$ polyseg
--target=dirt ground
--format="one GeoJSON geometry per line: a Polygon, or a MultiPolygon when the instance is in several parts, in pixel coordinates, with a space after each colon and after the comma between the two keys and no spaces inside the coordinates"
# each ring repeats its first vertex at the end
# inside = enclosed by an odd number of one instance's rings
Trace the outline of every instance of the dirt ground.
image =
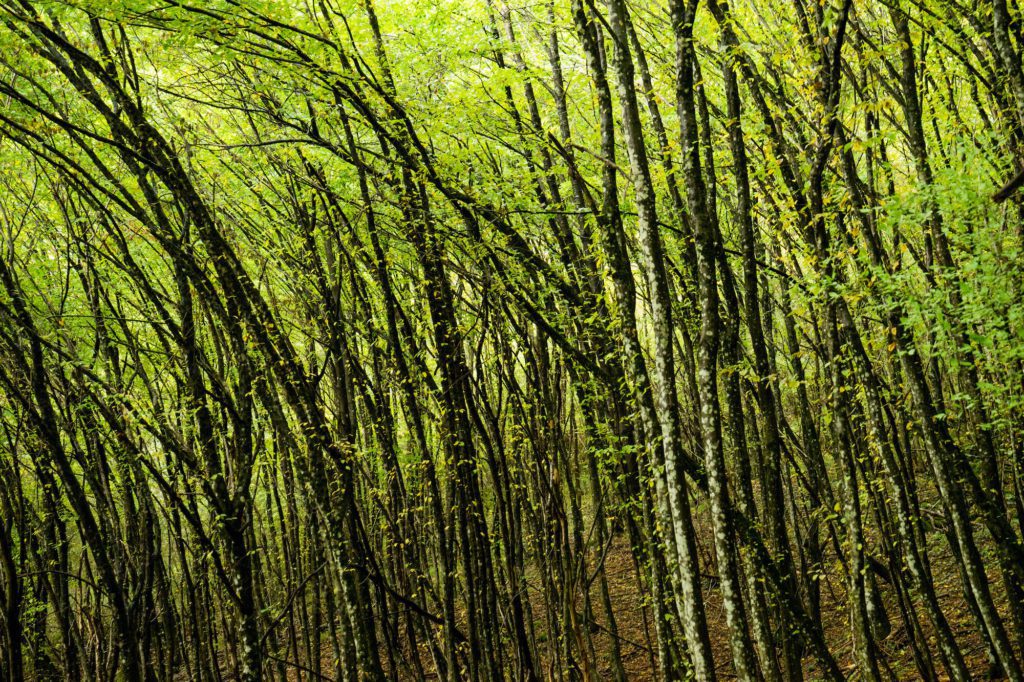
{"type": "MultiPolygon", "coordinates": [[[[620,646],[624,667],[630,680],[644,681],[657,679],[655,671],[656,654],[649,648],[655,638],[650,610],[644,610],[645,596],[639,592],[634,563],[626,541],[621,536],[614,541],[606,557],[606,568],[610,594],[619,632],[620,646]]],[[[970,612],[965,603],[959,577],[952,556],[942,551],[945,541],[938,539],[930,554],[941,604],[962,647],[973,679],[988,679],[988,667],[984,651],[970,612]]],[[[851,655],[851,635],[848,610],[845,604],[845,587],[840,568],[836,564],[822,583],[822,623],[829,646],[845,673],[856,675],[851,655]]],[[[892,632],[879,643],[885,663],[882,673],[888,680],[919,680],[892,588],[883,581],[878,582],[892,625],[892,632]]],[[[713,652],[720,679],[733,679],[726,624],[719,591],[713,581],[705,580],[704,594],[713,652]]],[[[604,627],[602,611],[598,605],[595,588],[596,635],[595,642],[600,679],[611,679],[611,638],[604,627]]],[[[538,633],[546,627],[539,586],[528,578],[531,589],[531,604],[538,633]]],[[[546,642],[538,642],[547,680],[554,677],[546,642]]],[[[804,659],[804,677],[808,682],[819,679],[813,658],[804,659]]],[[[322,669],[328,676],[333,668],[332,652],[325,646],[322,669]]],[[[998,604],[1004,604],[1005,599],[998,579],[991,582],[998,604]]],[[[293,670],[288,679],[312,679],[293,670]]],[[[421,657],[429,665],[429,653],[424,649],[421,657]]],[[[921,614],[922,627],[928,632],[926,620],[921,614]]],[[[400,680],[415,678],[399,673],[400,680]]]]}

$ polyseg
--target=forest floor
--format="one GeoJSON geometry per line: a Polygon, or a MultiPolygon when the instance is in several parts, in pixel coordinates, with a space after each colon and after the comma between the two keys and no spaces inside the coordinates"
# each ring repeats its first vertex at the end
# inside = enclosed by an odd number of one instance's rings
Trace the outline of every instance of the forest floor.
{"type": "MultiPolygon", "coordinates": [[[[607,557],[606,568],[620,636],[624,666],[630,680],[654,680],[655,674],[646,647],[644,621],[641,605],[644,599],[638,591],[634,565],[627,542],[617,541],[607,557]]],[[[944,612],[962,646],[972,679],[980,680],[989,678],[985,651],[964,598],[954,559],[947,551],[931,552],[936,589],[944,612]]],[[[845,596],[845,582],[837,565],[822,586],[822,623],[826,637],[844,673],[855,674],[851,646],[851,632],[845,596]]],[[[892,627],[890,634],[879,642],[888,668],[882,670],[883,678],[908,681],[920,679],[892,587],[880,580],[879,584],[892,627]]],[[[720,592],[706,580],[703,587],[712,647],[719,676],[724,679],[733,678],[727,627],[720,592]]],[[[604,636],[597,641],[605,647],[601,672],[603,679],[612,679],[610,660],[610,637],[604,636]]],[[[807,681],[820,679],[815,661],[809,656],[804,659],[804,674],[807,681]]],[[[990,583],[998,605],[1005,606],[1004,592],[996,576],[990,575],[990,583]]],[[[939,546],[945,547],[943,539],[937,538],[939,546]]],[[[928,630],[922,613],[922,626],[928,630]]]]}
{"type": "MultiPolygon", "coordinates": [[[[626,538],[620,534],[614,541],[605,559],[605,566],[612,604],[617,622],[623,666],[630,680],[643,681],[656,679],[655,667],[656,655],[650,649],[654,636],[651,611],[645,609],[646,596],[638,588],[635,565],[626,538]]],[[[942,607],[962,647],[973,679],[981,680],[989,677],[985,653],[970,612],[965,602],[955,562],[942,538],[937,536],[931,556],[936,587],[942,607]]],[[[840,566],[832,566],[822,583],[822,623],[826,637],[845,674],[855,674],[851,653],[851,633],[845,597],[845,583],[840,566]]],[[[892,627],[890,634],[879,642],[885,663],[882,671],[883,679],[905,681],[920,680],[891,585],[879,579],[879,585],[892,627]]],[[[728,634],[720,593],[711,580],[705,580],[703,587],[713,653],[720,679],[734,679],[729,650],[728,634]]],[[[599,679],[612,679],[611,654],[611,637],[606,630],[595,587],[594,604],[598,632],[595,637],[599,679]]],[[[545,618],[540,590],[535,581],[528,578],[531,589],[531,607],[539,628],[545,618]]],[[[545,679],[555,679],[550,650],[541,642],[542,669],[546,672],[545,679]]],[[[809,656],[804,659],[804,675],[807,682],[820,679],[815,661],[809,656]]],[[[991,585],[998,605],[1005,607],[1004,591],[994,575],[990,575],[991,585]]],[[[330,671],[333,667],[331,648],[326,645],[323,651],[323,671],[330,671]]],[[[425,663],[429,662],[429,653],[424,649],[421,655],[425,663]]],[[[400,674],[399,680],[415,679],[400,674]]],[[[922,613],[922,626],[928,631],[922,613]]],[[[302,679],[297,674],[289,679],[302,679]]],[[[707,551],[711,545],[701,545],[707,551]]]]}

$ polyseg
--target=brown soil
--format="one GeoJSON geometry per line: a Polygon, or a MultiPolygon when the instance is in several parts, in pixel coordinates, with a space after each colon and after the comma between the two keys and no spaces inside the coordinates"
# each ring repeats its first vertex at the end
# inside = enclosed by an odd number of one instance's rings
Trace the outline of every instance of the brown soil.
{"type": "MultiPolygon", "coordinates": [[[[616,619],[624,667],[630,680],[644,681],[656,679],[654,664],[657,658],[650,648],[655,641],[650,609],[645,611],[646,596],[640,593],[633,559],[625,540],[620,537],[613,542],[605,563],[612,603],[616,619]]],[[[937,535],[930,553],[939,597],[944,611],[960,643],[974,679],[986,679],[988,670],[985,654],[973,618],[964,600],[959,576],[953,559],[945,549],[945,540],[937,535]]],[[[851,658],[851,635],[841,568],[832,559],[822,583],[822,623],[829,646],[846,674],[856,675],[851,658]]],[[[920,680],[891,586],[878,581],[892,625],[892,633],[878,643],[884,655],[883,676],[891,680],[920,680]]],[[[719,591],[713,579],[704,582],[704,594],[713,652],[720,677],[726,680],[733,678],[726,625],[719,591]]],[[[593,597],[596,625],[594,638],[600,679],[611,679],[611,638],[607,630],[595,585],[593,597]]],[[[547,628],[539,587],[530,579],[532,609],[538,634],[547,628]]],[[[551,655],[546,642],[538,641],[545,679],[552,679],[551,655]]],[[[815,662],[807,656],[804,673],[807,681],[819,679],[815,662]]],[[[324,675],[330,675],[333,668],[332,654],[328,645],[324,650],[323,667],[324,675]]],[[[1002,588],[997,579],[991,583],[997,602],[1006,606],[1002,588]]],[[[425,666],[430,667],[430,656],[425,647],[421,654],[425,666]]],[[[416,679],[406,673],[399,673],[400,680],[416,679]]],[[[922,613],[922,627],[930,634],[922,613]]],[[[288,679],[300,679],[294,670],[288,679]]]]}

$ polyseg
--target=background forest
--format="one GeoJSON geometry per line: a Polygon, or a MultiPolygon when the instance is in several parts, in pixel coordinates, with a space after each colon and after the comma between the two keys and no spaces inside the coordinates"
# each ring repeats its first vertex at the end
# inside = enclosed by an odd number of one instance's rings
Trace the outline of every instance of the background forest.
{"type": "Polygon", "coordinates": [[[648,680],[1024,679],[1024,191],[1024,37],[1017,0],[334,0],[0,0],[0,675],[6,680],[648,680]]]}

